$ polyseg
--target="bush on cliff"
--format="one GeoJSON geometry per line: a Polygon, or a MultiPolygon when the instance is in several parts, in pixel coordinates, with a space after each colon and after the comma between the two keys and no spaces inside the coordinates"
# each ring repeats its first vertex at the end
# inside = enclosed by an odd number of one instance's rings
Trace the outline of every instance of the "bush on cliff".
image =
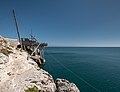
{"type": "Polygon", "coordinates": [[[35,86],[33,88],[29,88],[26,90],[24,91],[27,92],[39,92],[38,88],[35,86]]]}

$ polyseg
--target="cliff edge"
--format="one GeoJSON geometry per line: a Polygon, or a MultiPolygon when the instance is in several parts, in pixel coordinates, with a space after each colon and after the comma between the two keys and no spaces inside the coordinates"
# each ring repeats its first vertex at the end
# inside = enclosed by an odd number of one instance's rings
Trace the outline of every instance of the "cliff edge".
{"type": "Polygon", "coordinates": [[[30,59],[27,60],[28,53],[24,51],[19,51],[21,50],[17,49],[16,48],[19,43],[16,41],[15,40],[2,37],[0,37],[0,92],[80,92],[76,85],[74,83],[70,83],[70,82],[64,79],[59,79],[59,78],[54,81],[52,76],[46,71],[38,67],[37,63],[34,60],[30,59]],[[37,90],[35,91],[29,91],[31,90],[37,90]]]}

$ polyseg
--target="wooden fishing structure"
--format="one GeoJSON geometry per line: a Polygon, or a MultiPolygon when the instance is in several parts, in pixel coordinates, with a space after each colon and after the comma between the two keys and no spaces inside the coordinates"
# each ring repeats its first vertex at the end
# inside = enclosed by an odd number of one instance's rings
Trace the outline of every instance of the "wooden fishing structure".
{"type": "Polygon", "coordinates": [[[32,58],[41,68],[41,64],[42,66],[45,62],[44,53],[44,47],[48,45],[47,43],[43,43],[42,41],[42,43],[38,42],[36,38],[31,34],[30,33],[31,38],[21,38],[20,35],[17,21],[14,9],[13,10],[13,15],[15,23],[17,33],[19,42],[20,44],[16,47],[19,48],[22,50],[24,50],[28,52],[29,54],[27,59],[30,58],[32,58]]]}

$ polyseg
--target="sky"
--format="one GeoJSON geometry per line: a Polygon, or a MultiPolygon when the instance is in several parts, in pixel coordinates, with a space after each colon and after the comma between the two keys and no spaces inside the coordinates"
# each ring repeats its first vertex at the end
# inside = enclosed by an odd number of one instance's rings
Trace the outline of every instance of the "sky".
{"type": "Polygon", "coordinates": [[[120,47],[120,0],[0,0],[0,35],[11,38],[17,39],[17,36],[16,29],[13,17],[12,10],[14,7],[17,19],[17,20],[19,27],[20,36],[23,37],[30,37],[29,35],[32,29],[32,34],[37,38],[39,42],[47,42],[49,46],[71,46],[76,47],[74,46],[81,47],[95,47],[105,47],[120,47]]]}

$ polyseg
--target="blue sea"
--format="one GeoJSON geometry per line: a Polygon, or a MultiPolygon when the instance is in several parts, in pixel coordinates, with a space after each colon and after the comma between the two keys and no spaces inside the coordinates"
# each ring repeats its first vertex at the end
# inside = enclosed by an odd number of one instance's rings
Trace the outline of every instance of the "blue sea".
{"type": "Polygon", "coordinates": [[[51,75],[52,74],[54,79],[59,78],[63,78],[69,80],[69,81],[74,83],[77,85],[81,92],[120,92],[120,48],[116,47],[49,47],[45,48],[45,55],[46,63],[44,67],[44,69],[48,71],[51,75]]]}

